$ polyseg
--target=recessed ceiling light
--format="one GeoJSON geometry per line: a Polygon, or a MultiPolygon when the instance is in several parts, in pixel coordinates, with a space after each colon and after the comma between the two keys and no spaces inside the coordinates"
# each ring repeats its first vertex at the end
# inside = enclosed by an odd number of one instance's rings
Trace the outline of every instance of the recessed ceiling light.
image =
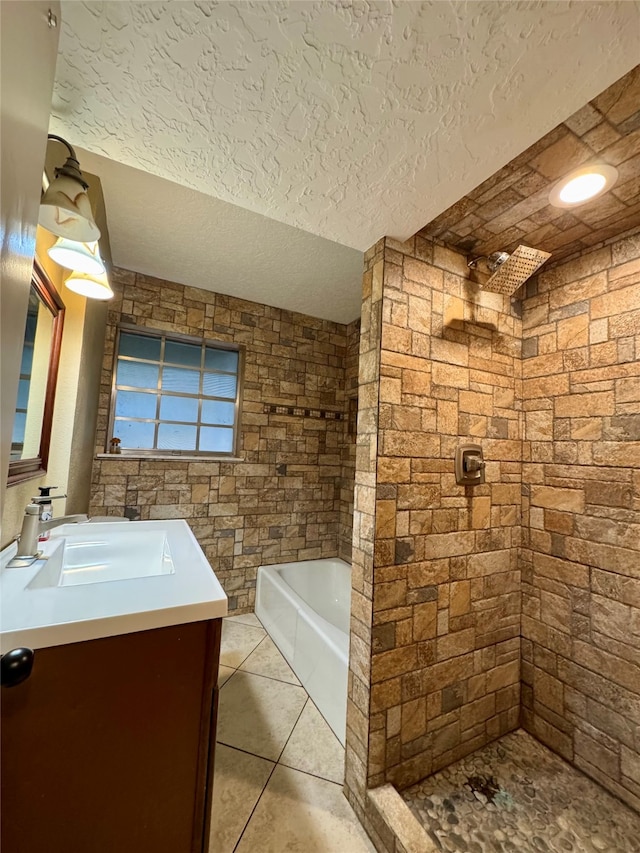
{"type": "Polygon", "coordinates": [[[613,166],[602,164],[580,167],[568,174],[554,186],[549,195],[549,201],[554,206],[562,208],[568,208],[583,204],[607,192],[615,183],[618,177],[618,172],[613,166]]]}

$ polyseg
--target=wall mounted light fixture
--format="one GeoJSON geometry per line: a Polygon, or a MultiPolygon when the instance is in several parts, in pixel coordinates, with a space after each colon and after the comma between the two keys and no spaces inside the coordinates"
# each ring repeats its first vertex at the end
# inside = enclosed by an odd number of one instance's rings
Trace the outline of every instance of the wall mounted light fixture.
{"type": "Polygon", "coordinates": [[[105,272],[105,267],[99,252],[98,242],[88,243],[75,241],[61,237],[46,251],[52,260],[61,266],[80,272],[99,275],[105,272]]]}
{"type": "Polygon", "coordinates": [[[100,232],[94,220],[90,202],[87,193],[88,185],[83,176],[74,149],[65,139],[50,133],[48,138],[59,142],[67,147],[69,154],[64,165],[55,169],[55,178],[49,185],[41,201],[39,217],[39,224],[57,236],[80,242],[95,242],[100,236],[100,232]]]}
{"type": "Polygon", "coordinates": [[[106,274],[102,274],[94,275],[75,271],[64,281],[65,287],[74,292],[85,297],[100,300],[107,300],[112,298],[114,294],[111,288],[108,280],[106,274]]]}

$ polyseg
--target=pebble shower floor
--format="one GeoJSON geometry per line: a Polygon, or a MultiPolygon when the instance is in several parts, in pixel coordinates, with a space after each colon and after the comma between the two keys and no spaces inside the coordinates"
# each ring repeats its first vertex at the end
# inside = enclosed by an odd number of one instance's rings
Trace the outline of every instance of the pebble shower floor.
{"type": "Polygon", "coordinates": [[[622,853],[638,853],[640,849],[640,816],[523,731],[517,731],[506,736],[402,792],[403,798],[426,830],[437,851],[464,851],[468,853],[622,853]]]}

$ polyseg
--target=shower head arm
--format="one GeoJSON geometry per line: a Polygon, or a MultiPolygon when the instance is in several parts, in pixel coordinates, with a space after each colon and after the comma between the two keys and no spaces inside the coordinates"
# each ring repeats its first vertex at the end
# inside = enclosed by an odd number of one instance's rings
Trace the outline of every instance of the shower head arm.
{"type": "Polygon", "coordinates": [[[476,256],[478,257],[473,257],[467,260],[467,267],[471,269],[476,269],[479,261],[483,260],[487,261],[487,256],[476,256]]]}
{"type": "Polygon", "coordinates": [[[495,273],[510,257],[510,254],[504,251],[496,251],[487,256],[480,256],[468,260],[467,266],[472,269],[477,269],[477,265],[479,261],[484,261],[487,268],[491,273],[495,273]]]}

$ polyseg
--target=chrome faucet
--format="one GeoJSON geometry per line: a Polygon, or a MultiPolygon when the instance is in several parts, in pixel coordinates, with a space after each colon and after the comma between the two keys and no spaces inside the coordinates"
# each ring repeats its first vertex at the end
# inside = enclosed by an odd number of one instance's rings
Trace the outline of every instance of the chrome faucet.
{"type": "MultiPolygon", "coordinates": [[[[89,521],[87,515],[81,514],[64,516],[45,521],[41,520],[43,499],[35,497],[26,507],[15,560],[20,559],[22,565],[27,565],[39,558],[38,543],[39,536],[45,531],[67,523],[77,523],[89,521]]],[[[46,500],[47,504],[54,496],[48,496],[46,500]]],[[[65,496],[55,496],[61,498],[65,496]]]]}

